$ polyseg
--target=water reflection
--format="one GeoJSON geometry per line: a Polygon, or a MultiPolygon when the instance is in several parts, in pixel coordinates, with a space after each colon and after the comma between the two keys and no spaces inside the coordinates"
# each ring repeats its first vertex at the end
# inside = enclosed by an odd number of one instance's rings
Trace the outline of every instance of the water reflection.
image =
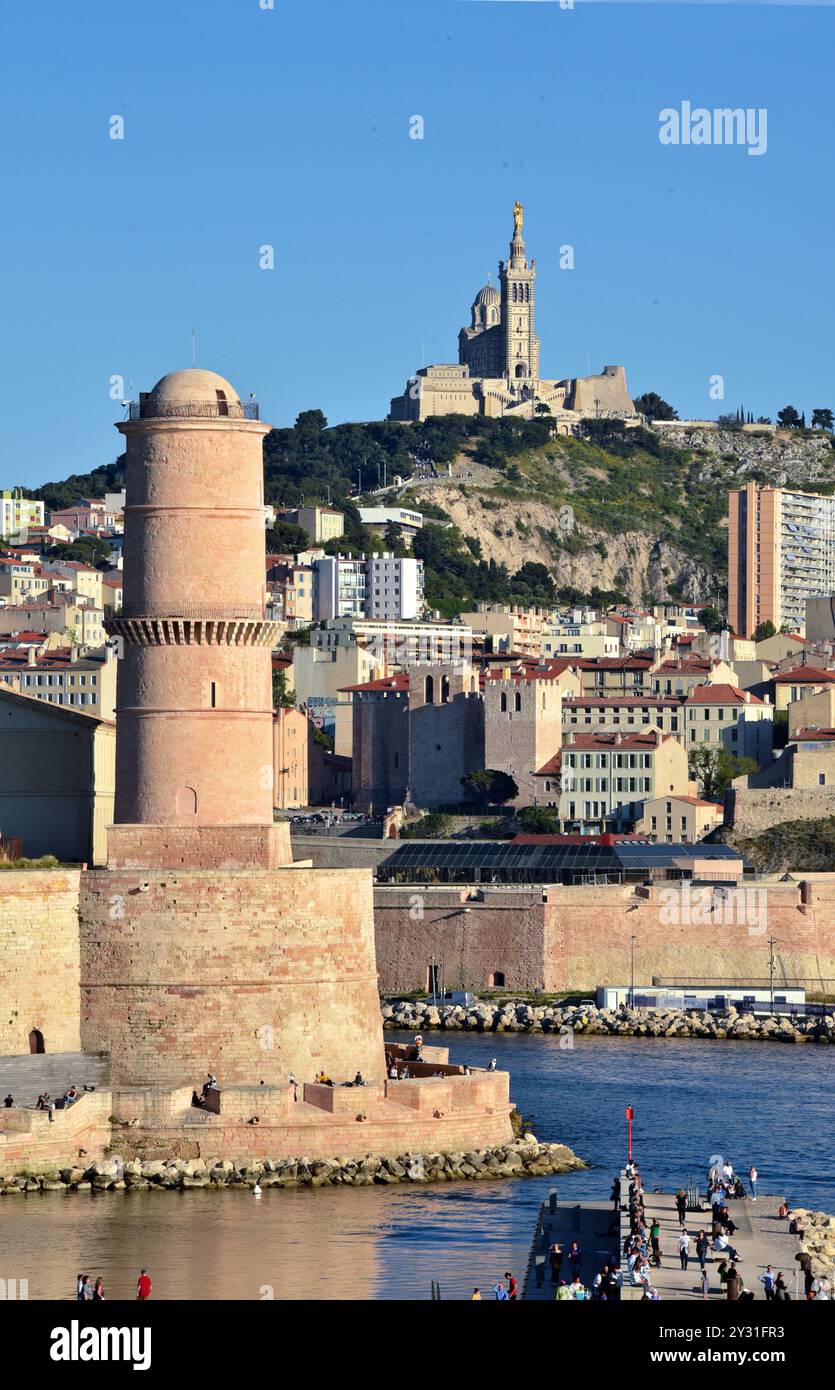
{"type": "MultiPolygon", "coordinates": [[[[2,1200],[1,1278],[28,1278],[31,1298],[73,1298],[76,1273],[102,1274],[110,1299],[132,1298],[140,1265],[150,1268],[155,1298],[258,1299],[271,1289],[274,1299],[353,1299],[428,1298],[431,1279],[437,1279],[446,1298],[467,1297],[476,1283],[486,1292],[507,1269],[522,1272],[537,1210],[553,1180],[453,1184],[418,1188],[266,1190],[259,1200],[245,1191],[32,1196],[2,1200]]],[[[793,1202],[835,1211],[835,1162],[831,1142],[835,1100],[835,1048],[760,1043],[578,1039],[573,1050],[560,1050],[555,1039],[520,1035],[459,1035],[450,1039],[455,1055],[482,1065],[493,1055],[512,1071],[512,1094],[523,1113],[534,1113],[539,1137],[563,1139],[596,1167],[556,1180],[561,1197],[587,1197],[608,1192],[608,1178],[623,1154],[625,1104],[636,1107],[635,1142],[649,1186],[678,1185],[687,1174],[701,1176],[709,1154],[723,1152],[743,1171],[756,1160],[762,1191],[787,1191],[793,1202]]]]}

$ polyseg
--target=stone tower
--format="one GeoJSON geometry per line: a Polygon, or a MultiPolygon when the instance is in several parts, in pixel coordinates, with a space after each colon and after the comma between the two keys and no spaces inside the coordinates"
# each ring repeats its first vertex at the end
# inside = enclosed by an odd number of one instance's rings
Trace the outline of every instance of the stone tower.
{"type": "Polygon", "coordinates": [[[254,405],[242,403],[230,384],[212,372],[190,369],[166,375],[118,427],[126,438],[126,489],[123,611],[109,626],[122,642],[117,698],[118,726],[115,819],[109,862],[136,861],[149,852],[155,864],[165,864],[173,849],[175,863],[203,867],[206,846],[212,862],[276,864],[272,813],[272,727],[271,650],[278,637],[277,625],[265,620],[265,520],[263,500],[262,438],[267,431],[254,405]]]}
{"type": "Polygon", "coordinates": [[[509,670],[499,679],[488,679],[484,686],[484,767],[509,773],[516,781],[520,792],[511,805],[522,806],[535,802],[537,786],[533,776],[562,746],[562,695],[558,682],[554,679],[513,677],[509,670]]]}
{"type": "Polygon", "coordinates": [[[499,261],[501,292],[501,321],[504,345],[504,360],[503,373],[513,381],[536,381],[539,376],[539,341],[535,334],[534,323],[536,261],[527,261],[525,245],[522,235],[522,205],[516,204],[514,234],[510,244],[508,261],[499,261]]]}
{"type": "Polygon", "coordinates": [[[307,1082],[321,1069],[338,1078],[385,1075],[374,946],[371,875],[365,870],[325,871],[293,863],[287,822],[273,824],[271,650],[277,631],[265,618],[265,543],[261,422],[254,402],[242,402],[228,382],[211,372],[191,370],[166,375],[118,427],[127,438],[124,609],[108,626],[121,643],[117,693],[117,779],[115,823],[108,831],[108,868],[83,874],[80,901],[82,1047],[110,1054],[114,1087],[153,1087],[177,1093],[171,1105],[188,1110],[190,1091],[211,1068],[225,1086],[285,1087],[290,1070],[307,1082]]]}

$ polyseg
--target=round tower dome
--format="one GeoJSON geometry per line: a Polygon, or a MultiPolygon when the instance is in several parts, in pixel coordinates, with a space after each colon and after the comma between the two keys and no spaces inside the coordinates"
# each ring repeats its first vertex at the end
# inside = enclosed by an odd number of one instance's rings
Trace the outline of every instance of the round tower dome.
{"type": "Polygon", "coordinates": [[[474,301],[473,307],[480,306],[488,307],[500,305],[500,291],[491,283],[487,283],[478,293],[474,301]]]}
{"type": "Polygon", "coordinates": [[[187,414],[189,406],[213,406],[212,413],[225,414],[230,406],[241,408],[240,398],[232,385],[217,373],[203,369],[192,368],[169,373],[160,379],[144,399],[143,413],[147,416],[179,414],[187,414]]]}

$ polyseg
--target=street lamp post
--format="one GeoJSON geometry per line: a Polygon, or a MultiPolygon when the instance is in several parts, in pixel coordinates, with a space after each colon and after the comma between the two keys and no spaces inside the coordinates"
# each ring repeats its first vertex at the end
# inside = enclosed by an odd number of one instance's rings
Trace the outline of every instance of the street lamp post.
{"type": "Polygon", "coordinates": [[[774,951],[777,941],[775,937],[769,937],[769,969],[770,991],[770,1002],[771,1014],[774,1015],[774,974],[776,962],[774,951]]]}
{"type": "Polygon", "coordinates": [[[636,940],[636,936],[632,935],[630,941],[630,1007],[634,1008],[634,953],[636,940]]]}

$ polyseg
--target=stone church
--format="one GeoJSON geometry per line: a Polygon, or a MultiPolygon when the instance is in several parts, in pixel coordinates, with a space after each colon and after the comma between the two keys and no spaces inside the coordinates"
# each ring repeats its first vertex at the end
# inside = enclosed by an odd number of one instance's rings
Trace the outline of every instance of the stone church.
{"type": "Polygon", "coordinates": [[[518,201],[514,207],[514,230],[507,261],[499,261],[499,287],[489,282],[477,294],[471,308],[471,325],[460,330],[458,363],[424,366],[407,382],[403,394],[392,399],[389,419],[403,421],[421,420],[433,415],[454,413],[500,417],[508,413],[527,418],[551,414],[559,432],[569,432],[573,422],[588,416],[635,417],[635,408],[628,392],[624,367],[607,365],[599,375],[557,380],[540,378],[540,346],[534,323],[536,260],[528,260],[522,234],[524,209],[518,201]]]}

